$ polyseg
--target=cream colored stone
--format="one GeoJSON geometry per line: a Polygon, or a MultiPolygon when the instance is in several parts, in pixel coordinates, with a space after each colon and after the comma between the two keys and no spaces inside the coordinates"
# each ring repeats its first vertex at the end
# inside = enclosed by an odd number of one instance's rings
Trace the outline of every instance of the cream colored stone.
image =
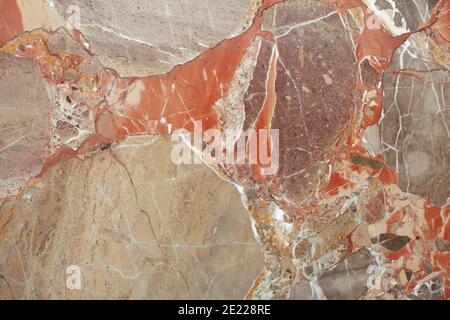
{"type": "MultiPolygon", "coordinates": [[[[0,256],[0,287],[9,289],[0,291],[0,298],[49,299],[111,299],[204,299],[242,299],[263,267],[262,253],[253,236],[248,215],[235,188],[222,180],[210,169],[202,165],[174,166],[169,159],[172,145],[168,139],[130,138],[118,147],[85,160],[73,159],[59,165],[48,172],[43,180],[44,188],[31,188],[28,197],[20,200],[13,211],[12,219],[2,234],[0,256]],[[79,266],[81,273],[81,289],[68,290],[66,268],[72,265],[79,266]]],[[[10,202],[5,201],[0,207],[0,217],[7,217],[10,202]]]]}

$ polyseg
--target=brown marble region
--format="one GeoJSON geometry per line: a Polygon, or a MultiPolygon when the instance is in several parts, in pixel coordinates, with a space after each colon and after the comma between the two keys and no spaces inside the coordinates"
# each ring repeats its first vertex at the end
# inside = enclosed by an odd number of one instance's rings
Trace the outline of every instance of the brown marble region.
{"type": "Polygon", "coordinates": [[[2,217],[14,210],[4,237],[0,272],[3,276],[1,286],[2,298],[39,299],[104,299],[140,299],[240,299],[244,296],[263,266],[263,254],[253,235],[248,215],[240,200],[240,196],[234,187],[221,179],[210,169],[202,165],[174,166],[170,160],[171,143],[165,138],[133,137],[106,152],[85,160],[72,159],[52,168],[39,183],[25,192],[20,199],[6,200],[1,203],[2,217]],[[83,272],[83,286],[81,290],[67,290],[65,277],[66,267],[73,264],[79,265],[83,272]]]}
{"type": "Polygon", "coordinates": [[[317,184],[319,176],[315,172],[324,170],[325,163],[321,161],[325,159],[353,114],[351,106],[358,97],[358,92],[354,87],[356,62],[353,55],[351,39],[334,8],[317,1],[287,1],[267,10],[264,15],[265,21],[264,28],[271,31],[274,35],[278,52],[276,88],[277,100],[271,126],[280,129],[280,170],[277,178],[278,192],[287,196],[293,201],[300,204],[317,184]],[[302,28],[295,26],[305,24],[302,28]]]}
{"type": "Polygon", "coordinates": [[[178,0],[132,1],[0,0],[0,299],[229,299],[450,300],[450,68],[450,0],[178,0]],[[226,143],[218,144],[219,136],[226,136],[226,143]]]}
{"type": "Polygon", "coordinates": [[[450,163],[450,132],[449,128],[450,120],[450,115],[447,111],[450,98],[450,76],[446,67],[432,60],[429,53],[429,49],[423,44],[425,35],[421,32],[413,35],[396,51],[388,73],[384,77],[384,112],[381,120],[383,152],[389,165],[398,172],[399,186],[405,191],[420,195],[439,206],[445,205],[450,191],[450,174],[448,170],[450,163]],[[403,73],[404,68],[412,71],[403,73]]]}
{"type": "Polygon", "coordinates": [[[0,105],[2,115],[0,119],[1,129],[0,148],[1,152],[0,165],[0,194],[5,195],[16,193],[25,182],[33,176],[37,175],[42,169],[46,154],[46,134],[48,126],[48,114],[50,106],[50,100],[46,90],[46,86],[40,75],[39,67],[33,59],[16,57],[5,53],[0,53],[0,79],[2,94],[0,105]],[[18,92],[18,88],[23,88],[21,92],[18,92]]]}
{"type": "Polygon", "coordinates": [[[213,4],[208,0],[191,1],[187,0],[129,1],[110,1],[64,0],[55,2],[56,12],[61,16],[73,14],[66,9],[76,5],[80,12],[79,30],[83,35],[91,50],[96,54],[105,67],[113,68],[122,76],[140,76],[152,74],[159,74],[167,72],[177,65],[186,63],[196,57],[207,49],[216,45],[225,39],[236,36],[249,27],[257,9],[260,1],[256,0],[231,0],[213,4]]]}

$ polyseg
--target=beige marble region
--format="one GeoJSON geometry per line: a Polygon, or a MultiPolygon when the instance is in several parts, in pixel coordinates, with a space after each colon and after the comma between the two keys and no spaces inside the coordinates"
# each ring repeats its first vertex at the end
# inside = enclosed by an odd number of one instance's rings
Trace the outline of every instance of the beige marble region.
{"type": "Polygon", "coordinates": [[[235,187],[219,178],[213,171],[204,165],[174,166],[170,160],[171,143],[168,138],[134,137],[111,149],[86,160],[72,159],[53,168],[40,183],[26,191],[21,198],[13,201],[4,200],[0,205],[0,216],[3,225],[10,212],[14,213],[2,238],[3,242],[0,257],[0,298],[43,299],[202,299],[242,299],[263,267],[263,254],[252,233],[248,214],[235,187]],[[81,273],[81,289],[69,290],[65,283],[70,278],[65,269],[72,265],[79,266],[81,273]]]}

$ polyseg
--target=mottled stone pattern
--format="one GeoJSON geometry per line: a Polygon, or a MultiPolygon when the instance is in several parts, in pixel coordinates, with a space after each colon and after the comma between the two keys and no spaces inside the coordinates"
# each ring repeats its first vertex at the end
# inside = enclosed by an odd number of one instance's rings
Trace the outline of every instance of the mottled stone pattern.
{"type": "MultiPolygon", "coordinates": [[[[325,272],[320,278],[318,284],[323,291],[323,293],[328,299],[343,300],[348,300],[357,299],[363,295],[367,290],[367,283],[370,276],[367,271],[369,266],[375,263],[371,254],[366,249],[362,249],[348,258],[342,261],[332,270],[325,272]]],[[[309,300],[319,299],[319,297],[315,291],[306,280],[294,285],[291,291],[290,299],[309,300]]]]}
{"type": "Polygon", "coordinates": [[[0,299],[229,299],[450,300],[450,151],[449,136],[450,0],[184,0],[124,1],[0,0],[0,242],[0,299]],[[243,140],[244,150],[237,163],[220,156],[222,151],[238,150],[243,140]],[[231,129],[237,135],[211,152],[216,137],[231,129]],[[255,154],[261,150],[271,156],[272,172],[255,154]],[[193,141],[188,134],[200,128],[208,133],[193,141]],[[180,150],[187,158],[176,160],[180,150]],[[256,135],[266,129],[271,135],[256,135]]]}
{"type": "Polygon", "coordinates": [[[253,236],[247,212],[240,202],[238,193],[234,187],[218,178],[211,170],[202,165],[177,167],[170,162],[171,143],[167,139],[130,138],[118,147],[84,161],[74,159],[53,168],[38,186],[32,188],[12,203],[4,200],[1,205],[1,216],[7,215],[13,205],[14,215],[5,234],[1,258],[1,298],[49,299],[64,298],[100,299],[105,298],[128,299],[242,299],[263,267],[263,255],[253,236]],[[82,289],[71,291],[65,287],[66,269],[71,265],[79,265],[82,276],[82,289]]]}
{"type": "Polygon", "coordinates": [[[257,116],[261,109],[266,93],[266,80],[270,57],[273,47],[271,42],[263,38],[260,44],[258,52],[258,58],[253,72],[251,81],[247,90],[246,90],[244,103],[245,109],[245,115],[244,130],[254,126],[257,116]]]}
{"type": "Polygon", "coordinates": [[[60,15],[72,16],[70,8],[77,5],[80,15],[80,24],[79,28],[104,65],[116,69],[122,76],[130,76],[155,74],[167,72],[175,66],[186,62],[194,58],[207,49],[216,45],[222,40],[235,36],[249,27],[257,6],[257,0],[231,0],[213,4],[208,0],[201,0],[191,1],[187,0],[129,1],[115,1],[60,0],[55,2],[57,11],[60,15]]]}
{"type": "Polygon", "coordinates": [[[39,67],[33,59],[16,57],[10,54],[0,53],[0,108],[1,112],[0,123],[1,128],[0,143],[0,196],[3,196],[16,193],[21,186],[29,179],[40,172],[45,157],[46,145],[47,113],[50,107],[50,103],[45,84],[40,76],[39,67]]]}
{"type": "Polygon", "coordinates": [[[280,130],[280,177],[281,191],[296,201],[301,201],[317,182],[320,161],[325,160],[326,155],[341,133],[354,111],[353,106],[355,78],[354,70],[356,62],[353,54],[351,39],[333,8],[316,1],[289,1],[267,11],[266,22],[274,21],[270,28],[274,32],[279,55],[277,65],[277,102],[272,127],[280,130]]]}
{"type": "Polygon", "coordinates": [[[450,121],[450,115],[448,111],[448,104],[450,100],[450,77],[448,71],[430,60],[421,41],[421,34],[411,36],[396,52],[391,65],[392,71],[384,76],[384,114],[381,122],[382,126],[383,152],[390,166],[398,171],[400,187],[405,191],[420,195],[439,206],[445,205],[450,194],[450,174],[448,170],[450,163],[450,133],[449,129],[450,121]],[[414,70],[410,73],[399,73],[394,70],[414,70]]]}
{"type": "Polygon", "coordinates": [[[430,17],[433,9],[438,1],[434,0],[362,0],[381,20],[389,28],[390,28],[395,35],[399,35],[403,33],[416,31],[423,27],[430,17]]]}

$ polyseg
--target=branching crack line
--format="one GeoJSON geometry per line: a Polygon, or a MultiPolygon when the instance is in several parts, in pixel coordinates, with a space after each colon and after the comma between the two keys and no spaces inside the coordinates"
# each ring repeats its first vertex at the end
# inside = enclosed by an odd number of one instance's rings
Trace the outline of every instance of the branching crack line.
{"type": "Polygon", "coordinates": [[[118,159],[116,154],[112,151],[111,150],[111,155],[114,160],[123,167],[126,172],[130,182],[132,186],[133,191],[136,204],[141,213],[143,213],[147,218],[152,234],[155,239],[157,245],[161,252],[162,251],[163,251],[161,247],[158,239],[154,230],[149,213],[140,206],[135,185],[131,175],[127,167],[122,161],[118,159]]]}

